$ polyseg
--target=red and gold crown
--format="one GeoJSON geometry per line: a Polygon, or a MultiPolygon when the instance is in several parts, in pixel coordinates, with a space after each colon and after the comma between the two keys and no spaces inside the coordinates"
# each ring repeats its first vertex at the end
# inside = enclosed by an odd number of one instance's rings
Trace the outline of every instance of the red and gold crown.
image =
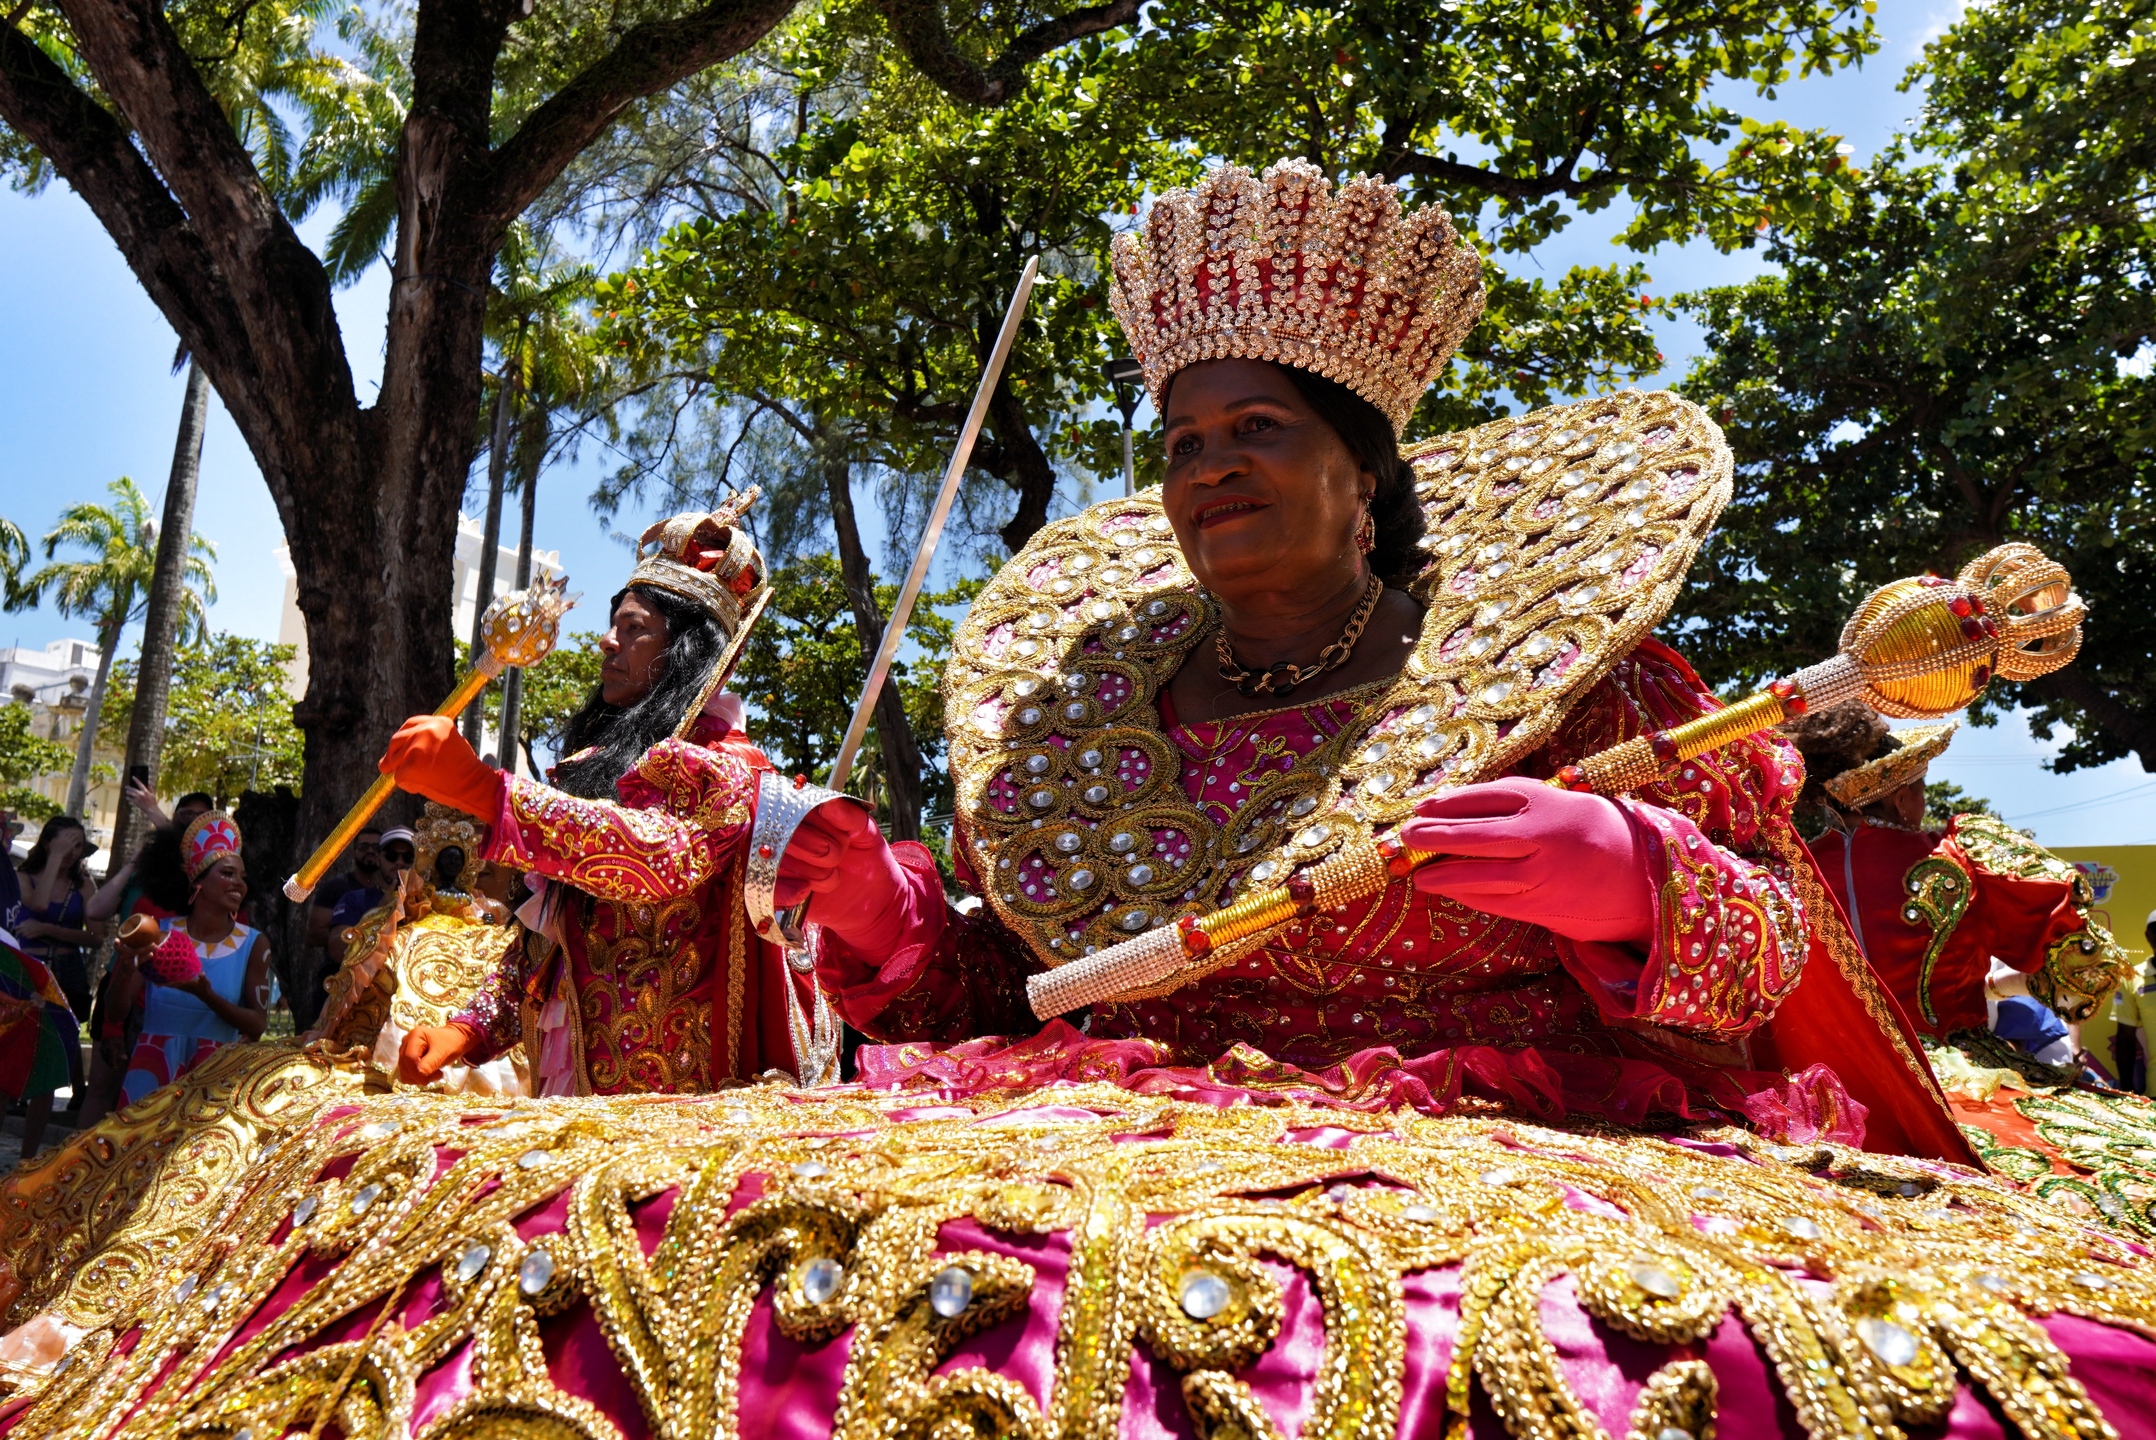
{"type": "Polygon", "coordinates": [[[230,816],[221,811],[207,811],[195,818],[183,833],[181,843],[183,869],[190,880],[197,880],[215,862],[228,855],[239,855],[243,849],[240,831],[230,816]]]}
{"type": "Polygon", "coordinates": [[[769,570],[751,538],[737,523],[761,492],[753,485],[710,512],[685,513],[651,525],[640,538],[637,564],[628,584],[652,586],[694,601],[718,621],[730,637],[737,629],[745,602],[765,583],[769,570]]]}
{"type": "Polygon", "coordinates": [[[1195,191],[1172,191],[1155,203],[1143,232],[1116,237],[1110,299],[1158,409],[1169,381],[1182,368],[1207,359],[1250,358],[1291,365],[1342,383],[1378,407],[1401,433],[1424,391],[1479,317],[1484,303],[1479,256],[1457,236],[1446,213],[1432,205],[1404,215],[1396,190],[1376,177],[1357,177],[1335,192],[1324,174],[1304,160],[1284,160],[1257,177],[1235,164],[1216,168],[1195,191]]]}

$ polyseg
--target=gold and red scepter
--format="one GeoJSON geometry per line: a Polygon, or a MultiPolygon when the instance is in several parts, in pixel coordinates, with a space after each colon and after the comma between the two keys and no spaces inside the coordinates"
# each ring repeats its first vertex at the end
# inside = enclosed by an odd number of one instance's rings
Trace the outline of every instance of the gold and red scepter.
{"type": "MultiPolygon", "coordinates": [[[[433,715],[454,718],[508,667],[528,668],[546,657],[556,644],[561,617],[575,604],[578,597],[564,595],[566,578],[542,579],[527,589],[497,597],[482,617],[481,628],[484,651],[433,715]]],[[[306,901],[334,861],[397,788],[394,774],[380,775],[303,864],[283,885],[284,894],[295,903],[306,901]]]]}
{"type": "MultiPolygon", "coordinates": [[[[2030,544],[2013,543],[1990,550],[1951,579],[1927,576],[1898,580],[1871,592],[1845,627],[1836,655],[1774,682],[1746,699],[1670,729],[1629,740],[1562,769],[1550,784],[1611,796],[1650,784],[1687,761],[1810,710],[1859,699],[1880,713],[1897,718],[1933,718],[1973,704],[1993,678],[2027,681],[2061,668],[2078,653],[2086,604],[2072,591],[2069,573],[2030,544]]],[[[1206,916],[1191,916],[1030,978],[1028,999],[1041,1019],[1138,992],[1158,994],[1177,987],[1177,972],[1204,973],[1229,946],[1246,947],[1285,924],[1369,896],[1438,856],[1409,847],[1390,833],[1349,846],[1278,885],[1251,892],[1206,916]]]]}

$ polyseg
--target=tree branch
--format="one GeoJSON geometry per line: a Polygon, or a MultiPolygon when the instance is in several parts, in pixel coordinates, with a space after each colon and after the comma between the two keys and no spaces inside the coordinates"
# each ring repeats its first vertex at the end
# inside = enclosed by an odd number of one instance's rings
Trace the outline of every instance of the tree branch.
{"type": "Polygon", "coordinates": [[[489,215],[503,227],[515,218],[634,101],[662,91],[690,75],[737,55],[757,42],[794,8],[795,0],[716,0],[702,9],[675,20],[649,22],[628,28],[605,56],[575,77],[535,110],[494,153],[489,215]]]}
{"type": "Polygon", "coordinates": [[[193,354],[225,353],[245,344],[245,330],[219,268],[181,208],[133,144],[121,123],[80,88],[29,38],[11,27],[0,31],[0,117],[36,145],[95,214],[142,285],[193,354]]]}
{"type": "Polygon", "coordinates": [[[2109,738],[2136,756],[2145,771],[2156,773],[2156,722],[2144,711],[2122,702],[2084,669],[2073,665],[2025,684],[2025,688],[2053,704],[2076,708],[2109,738]]]}
{"type": "Polygon", "coordinates": [[[1073,40],[1126,26],[1137,18],[1141,0],[1113,0],[1038,23],[1014,38],[1001,55],[983,66],[963,53],[950,33],[942,0],[873,0],[884,16],[893,39],[926,78],[957,100],[988,107],[1002,106],[1023,91],[1026,69],[1038,58],[1073,40]]]}
{"type": "Polygon", "coordinates": [[[75,33],[80,52],[204,238],[228,267],[247,260],[288,225],[260,180],[251,157],[154,0],[61,0],[61,8],[75,33]]]}

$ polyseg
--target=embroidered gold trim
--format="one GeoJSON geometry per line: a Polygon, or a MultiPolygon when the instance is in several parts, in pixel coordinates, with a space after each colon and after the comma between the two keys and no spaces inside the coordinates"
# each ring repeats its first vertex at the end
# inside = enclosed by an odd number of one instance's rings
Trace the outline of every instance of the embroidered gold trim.
{"type": "MultiPolygon", "coordinates": [[[[1462,1426],[1478,1384],[1514,1435],[1602,1436],[1543,1327],[1546,1282],[1568,1274],[1590,1316],[1649,1344],[1695,1344],[1740,1315],[1812,1436],[1874,1438],[1940,1416],[1965,1377],[2033,1437],[2112,1436],[2037,1318],[2061,1312],[2156,1335],[2156,1276],[2137,1250],[2007,1182],[1956,1168],[1826,1146],[1778,1147],[1732,1129],[1698,1131],[1703,1149],[1589,1126],[1554,1129],[1499,1119],[1190,1104],[1091,1085],[1059,1088],[1052,1113],[1030,1098],[944,1103],[935,1119],[897,1119],[917,1098],[758,1087],[655,1105],[649,1097],[542,1102],[405,1094],[317,1112],[218,1195],[219,1219],[200,1244],[165,1252],[102,1302],[62,1370],[24,1380],[15,1437],[290,1435],[324,1418],[352,1437],[409,1433],[418,1378],[470,1346],[470,1393],[427,1436],[523,1434],[590,1440],[618,1434],[610,1419],[553,1386],[538,1322],[587,1303],[654,1437],[740,1436],[744,1335],[759,1304],[793,1342],[819,1346],[851,1330],[831,1431],[844,1440],[996,1433],[1046,1440],[1110,1440],[1120,1433],[1131,1361],[1141,1347],[1176,1371],[1201,1435],[1268,1434],[1245,1376],[1286,1323],[1277,1260],[1303,1273],[1323,1320],[1306,1435],[1392,1440],[1400,1426],[1410,1274],[1458,1266],[1462,1291],[1446,1408],[1462,1426]],[[1032,1304],[1034,1270],[1020,1258],[942,1245],[943,1226],[966,1218],[1001,1234],[1069,1237],[1048,1412],[1020,1385],[976,1367],[936,1373],[960,1342],[1032,1304]],[[675,1204],[648,1259],[632,1206],[671,1189],[675,1204]],[[263,1320],[257,1310],[309,1260],[320,1270],[287,1309],[263,1320]],[[563,1228],[520,1235],[534,1210],[566,1193],[563,1228]],[[1339,1148],[1293,1140],[1313,1125],[1346,1136],[1339,1148]],[[437,1276],[439,1298],[416,1312],[401,1302],[437,1276]],[[114,1338],[141,1327],[124,1356],[114,1338]]],[[[1715,1387],[1681,1356],[1651,1380],[1633,1417],[1708,1432],[1715,1387]]]]}
{"type": "Polygon", "coordinates": [[[1908,898],[1900,914],[1907,923],[1929,929],[1931,936],[1922,958],[1918,986],[1920,1008],[1926,1024],[1937,1025],[1938,1017],[1930,991],[1936,963],[1967,908],[1971,892],[1970,876],[1949,857],[1934,854],[1916,862],[1904,875],[1902,883],[1908,898]]]}

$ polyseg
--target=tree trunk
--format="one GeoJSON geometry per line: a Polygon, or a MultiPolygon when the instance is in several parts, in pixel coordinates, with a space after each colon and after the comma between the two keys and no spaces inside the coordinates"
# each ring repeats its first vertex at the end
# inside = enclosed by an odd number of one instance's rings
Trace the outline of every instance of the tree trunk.
{"type": "MultiPolygon", "coordinates": [[[[841,564],[842,579],[851,607],[865,668],[872,663],[887,624],[875,600],[873,575],[862,544],[850,490],[850,464],[835,453],[836,446],[827,435],[822,461],[841,564]]],[[[902,694],[894,677],[887,677],[875,704],[874,721],[884,762],[885,780],[891,796],[891,839],[919,840],[923,794],[921,754],[905,715],[902,694]]]]}
{"type": "MultiPolygon", "coordinates": [[[[161,755],[177,629],[198,484],[209,395],[208,379],[199,364],[190,359],[181,419],[164,504],[151,585],[147,601],[136,688],[125,757],[126,767],[145,766],[155,792],[161,755]]],[[[137,813],[123,798],[118,810],[108,865],[124,863],[134,848],[137,813]]]]}
{"type": "MultiPolygon", "coordinates": [[[[531,585],[533,537],[535,524],[536,490],[549,431],[548,414],[543,406],[532,406],[520,431],[518,453],[520,474],[520,529],[514,589],[522,591],[531,585]]],[[[523,752],[521,730],[521,668],[511,668],[504,677],[500,729],[502,766],[514,776],[523,752]]]]}
{"type": "MultiPolygon", "coordinates": [[[[512,364],[505,349],[489,446],[488,491],[468,654],[475,662],[482,650],[482,618],[493,597],[497,569],[501,514],[507,474],[509,433],[514,410],[514,384],[512,364]]],[[[484,692],[466,709],[462,727],[467,740],[476,750],[482,742],[485,699],[484,692]]],[[[504,727],[502,735],[511,733],[504,727]]]]}
{"type": "Polygon", "coordinates": [[[80,730],[67,793],[65,813],[78,819],[84,818],[88,778],[102,704],[115,654],[132,604],[132,595],[124,592],[115,596],[109,618],[99,631],[99,659],[87,699],[87,710],[80,730]]]}

